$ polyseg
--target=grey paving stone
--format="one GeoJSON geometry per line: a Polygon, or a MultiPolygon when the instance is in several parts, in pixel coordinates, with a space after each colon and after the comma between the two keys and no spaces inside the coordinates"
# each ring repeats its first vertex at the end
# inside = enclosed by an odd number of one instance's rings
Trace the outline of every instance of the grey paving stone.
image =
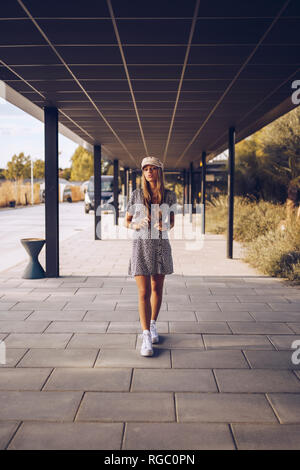
{"type": "Polygon", "coordinates": [[[155,393],[155,406],[153,406],[153,394],[145,392],[141,393],[111,392],[112,393],[102,392],[87,392],[84,396],[75,421],[106,421],[113,422],[132,421],[136,422],[141,421],[153,422],[174,421],[175,417],[173,394],[169,393],[155,393]]]}
{"type": "Polygon", "coordinates": [[[154,355],[151,357],[145,357],[141,356],[139,351],[135,349],[133,350],[129,349],[119,350],[115,350],[101,349],[99,356],[95,364],[95,367],[115,367],[138,368],[171,368],[170,355],[170,350],[161,350],[154,348],[154,355]]]}
{"type": "Polygon", "coordinates": [[[74,295],[76,294],[71,295],[67,295],[63,296],[54,294],[51,294],[47,299],[47,300],[55,302],[53,301],[58,301],[61,299],[63,299],[66,303],[69,302],[73,301],[77,298],[82,300],[83,299],[89,303],[93,301],[96,297],[95,295],[91,295],[79,296],[81,297],[74,295]]]}
{"type": "Polygon", "coordinates": [[[216,385],[213,374],[211,370],[189,370],[171,369],[167,370],[155,369],[135,369],[134,371],[132,385],[132,391],[146,391],[161,392],[165,391],[176,392],[184,392],[191,391],[196,392],[203,391],[218,391],[216,385]]]}
{"type": "Polygon", "coordinates": [[[236,296],[232,295],[225,296],[225,295],[205,295],[200,296],[194,295],[190,295],[191,303],[196,304],[202,303],[217,302],[239,302],[239,301],[236,296]]]}
{"type": "Polygon", "coordinates": [[[266,336],[260,335],[239,335],[235,334],[227,335],[208,335],[204,334],[203,337],[204,342],[207,349],[214,349],[218,348],[223,350],[226,349],[261,349],[259,350],[268,349],[274,349],[274,346],[270,342],[266,336]]]}
{"type": "Polygon", "coordinates": [[[281,349],[286,350],[292,350],[295,349],[291,347],[293,342],[298,340],[300,344],[300,336],[298,335],[269,335],[271,342],[275,345],[276,349],[281,350],[281,349]]]}
{"type": "Polygon", "coordinates": [[[0,407],[0,420],[28,420],[33,421],[38,420],[43,421],[72,421],[78,408],[82,396],[82,392],[65,392],[17,391],[0,391],[0,397],[1,403],[5,403],[5,406],[0,407]]]}
{"type": "Polygon", "coordinates": [[[12,368],[6,367],[8,368],[0,368],[0,390],[40,390],[45,382],[47,378],[50,374],[52,370],[51,368],[12,368]]]}
{"type": "Polygon", "coordinates": [[[138,310],[116,311],[107,310],[105,311],[88,311],[84,318],[84,322],[94,321],[101,321],[99,322],[108,321],[115,321],[120,322],[135,321],[139,321],[139,315],[138,310]]]}
{"type": "Polygon", "coordinates": [[[288,303],[288,300],[282,295],[270,295],[272,294],[266,295],[258,295],[253,299],[253,295],[248,295],[250,296],[244,295],[238,295],[237,293],[237,297],[240,302],[253,302],[253,300],[256,302],[268,303],[270,306],[270,302],[277,303],[284,303],[284,304],[288,303]]]}
{"type": "Polygon", "coordinates": [[[26,302],[19,302],[10,310],[45,310],[49,311],[54,310],[61,310],[64,306],[66,303],[65,301],[57,302],[46,301],[42,302],[38,301],[34,302],[35,301],[30,301],[26,302]]]}
{"type": "Polygon", "coordinates": [[[185,310],[177,309],[179,310],[166,311],[162,311],[159,313],[159,317],[160,321],[196,321],[196,317],[194,312],[185,310]]]}
{"type": "MultiPolygon", "coordinates": [[[[44,310],[46,311],[36,310],[26,319],[27,322],[48,320],[48,322],[53,321],[81,321],[86,314],[86,310],[68,311],[64,310],[56,311],[52,311],[44,310]]],[[[1,322],[0,325],[1,328],[1,322]]]]}
{"type": "Polygon", "coordinates": [[[223,312],[228,311],[243,311],[260,312],[271,311],[271,307],[267,304],[266,303],[246,302],[238,302],[240,303],[235,302],[231,303],[227,302],[218,302],[218,304],[220,308],[223,312]]]}
{"type": "Polygon", "coordinates": [[[294,424],[290,425],[274,424],[263,425],[253,424],[234,424],[232,425],[234,437],[239,450],[299,450],[300,446],[300,425],[294,424]]]}
{"type": "Polygon", "coordinates": [[[262,322],[229,322],[228,324],[233,333],[238,334],[269,334],[267,335],[274,334],[291,334],[292,332],[290,328],[286,324],[282,323],[262,322]]]}
{"type": "Polygon", "coordinates": [[[0,449],[2,450],[6,448],[9,442],[16,430],[19,424],[19,422],[15,421],[1,421],[0,424],[0,449]]]}
{"type": "Polygon", "coordinates": [[[85,368],[82,367],[78,368],[63,368],[55,369],[48,380],[43,389],[44,390],[55,390],[102,391],[129,391],[132,369],[105,369],[85,368]]]}
{"type": "MultiPolygon", "coordinates": [[[[139,321],[133,322],[116,322],[112,321],[111,323],[110,321],[107,331],[107,333],[141,333],[142,331],[141,325],[139,321]]],[[[157,330],[160,333],[168,333],[168,323],[166,322],[162,322],[158,321],[156,322],[157,330]]]]}
{"type": "Polygon", "coordinates": [[[45,422],[39,423],[29,423],[27,422],[22,424],[8,448],[11,450],[119,450],[121,447],[123,428],[123,423],[86,423],[82,422],[62,423],[49,423],[45,422]]]}
{"type": "Polygon", "coordinates": [[[300,314],[296,312],[285,312],[283,311],[279,312],[275,311],[269,312],[252,312],[253,311],[250,312],[253,318],[257,321],[261,321],[284,322],[284,323],[291,322],[299,322],[300,320],[300,314]]]}
{"type": "Polygon", "coordinates": [[[93,294],[94,295],[101,296],[107,294],[111,295],[112,294],[119,296],[120,293],[121,295],[122,287],[118,286],[112,286],[110,287],[103,287],[99,288],[95,287],[83,287],[79,288],[76,292],[76,297],[79,296],[84,296],[93,294]]]}
{"type": "Polygon", "coordinates": [[[9,321],[0,321],[0,332],[5,333],[42,333],[46,329],[49,324],[49,321],[32,321],[26,320],[24,321],[13,320],[9,321]]]}
{"type": "Polygon", "coordinates": [[[109,348],[126,349],[135,348],[136,344],[136,334],[116,334],[112,335],[104,334],[88,333],[86,334],[76,333],[72,338],[67,347],[67,349],[80,348],[94,348],[98,349],[102,348],[109,348]]]}
{"type": "Polygon", "coordinates": [[[124,449],[127,450],[197,450],[233,450],[235,447],[228,425],[224,424],[210,423],[201,424],[195,423],[129,423],[126,427],[124,449]]]}
{"type": "Polygon", "coordinates": [[[0,368],[15,367],[16,365],[20,360],[26,353],[29,349],[17,349],[7,348],[6,350],[5,359],[6,363],[4,364],[0,364],[0,368]]]}
{"type": "MultiPolygon", "coordinates": [[[[159,336],[159,343],[155,344],[155,348],[164,349],[173,349],[178,348],[176,349],[195,348],[204,349],[204,346],[201,334],[183,334],[177,333],[179,334],[164,334],[159,336]]],[[[137,348],[140,349],[142,342],[141,336],[139,336],[137,342],[137,348]]]]}
{"type": "Polygon", "coordinates": [[[65,348],[67,345],[72,335],[72,334],[59,333],[55,334],[37,333],[12,333],[6,338],[5,343],[8,348],[65,348]]]}
{"type": "MultiPolygon", "coordinates": [[[[12,309],[13,307],[16,303],[15,301],[9,302],[2,301],[0,298],[0,311],[6,311],[12,309]]],[[[20,310],[25,310],[32,309],[29,307],[25,307],[20,310]]]]}
{"type": "Polygon", "coordinates": [[[300,424],[300,393],[268,393],[267,396],[275,411],[280,423],[295,423],[300,424]]]}
{"type": "Polygon", "coordinates": [[[294,333],[299,334],[300,334],[300,322],[298,323],[287,323],[287,325],[294,333]]]}
{"type": "Polygon", "coordinates": [[[32,310],[28,310],[30,311],[0,311],[0,322],[3,321],[22,321],[26,319],[32,312],[32,310]]]}
{"type": "Polygon", "coordinates": [[[251,368],[260,369],[300,369],[300,365],[296,365],[292,363],[292,351],[257,351],[245,350],[244,353],[246,357],[250,364],[251,368]]]}
{"type": "Polygon", "coordinates": [[[177,311],[183,309],[186,311],[188,310],[195,311],[200,311],[219,312],[220,310],[217,304],[217,302],[206,302],[202,301],[204,302],[194,303],[187,303],[182,306],[180,304],[168,302],[168,310],[171,311],[177,311]]]}
{"type": "Polygon", "coordinates": [[[3,302],[12,302],[17,303],[15,302],[32,301],[36,301],[41,302],[49,298],[49,294],[45,293],[31,293],[25,294],[20,293],[18,294],[6,294],[1,297],[0,301],[3,302]]]}
{"type": "Polygon", "coordinates": [[[209,321],[216,322],[238,321],[242,321],[249,322],[249,321],[254,322],[254,318],[246,311],[220,311],[220,310],[215,312],[211,311],[196,311],[195,313],[198,320],[200,322],[204,321],[209,322],[209,321]]]}
{"type": "Polygon", "coordinates": [[[277,419],[264,395],[255,394],[211,393],[176,393],[176,398],[178,418],[179,422],[251,422],[272,423],[277,422],[277,419]]]}
{"type": "Polygon", "coordinates": [[[299,314],[300,316],[300,300],[299,302],[287,303],[269,303],[269,304],[274,311],[278,311],[295,312],[299,314]]]}
{"type": "Polygon", "coordinates": [[[231,333],[229,328],[226,322],[204,322],[202,321],[198,323],[194,322],[169,322],[170,333],[208,333],[212,334],[213,333],[218,334],[231,333]]]}
{"type": "Polygon", "coordinates": [[[95,349],[30,349],[18,364],[18,367],[93,367],[98,351],[95,349]]]}
{"type": "MultiPolygon", "coordinates": [[[[135,301],[121,301],[123,300],[118,301],[116,307],[116,311],[125,310],[131,310],[138,309],[138,299],[137,297],[135,301]]],[[[167,310],[167,303],[163,301],[160,308],[161,311],[167,310]]]]}
{"type": "Polygon", "coordinates": [[[49,325],[45,332],[46,333],[99,333],[105,333],[110,322],[85,322],[83,321],[79,322],[65,321],[67,322],[59,321],[52,321],[49,325]]]}
{"type": "Polygon", "coordinates": [[[252,393],[283,392],[300,392],[300,382],[292,371],[286,370],[265,370],[261,369],[243,370],[227,370],[216,370],[215,374],[218,385],[221,392],[252,393]]]}
{"type": "Polygon", "coordinates": [[[86,301],[83,299],[77,299],[71,302],[67,302],[63,310],[65,311],[72,310],[98,310],[98,311],[110,309],[110,310],[114,310],[117,302],[113,300],[113,301],[109,299],[104,299],[100,302],[90,302],[86,301]]]}
{"type": "Polygon", "coordinates": [[[172,362],[172,367],[175,368],[199,369],[234,368],[249,368],[249,367],[241,351],[235,350],[212,350],[208,351],[190,350],[171,350],[172,362]]]}

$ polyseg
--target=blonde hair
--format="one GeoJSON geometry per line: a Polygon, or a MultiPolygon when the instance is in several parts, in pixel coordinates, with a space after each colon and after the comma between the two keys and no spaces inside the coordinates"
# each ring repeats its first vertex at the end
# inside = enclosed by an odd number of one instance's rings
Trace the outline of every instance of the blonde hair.
{"type": "MultiPolygon", "coordinates": [[[[152,194],[150,185],[146,179],[143,170],[142,171],[142,187],[144,199],[144,205],[146,206],[148,215],[150,215],[151,212],[152,194]]],[[[158,167],[157,168],[157,179],[156,184],[158,191],[158,199],[157,204],[161,205],[164,199],[165,189],[164,174],[162,168],[158,167]]]]}

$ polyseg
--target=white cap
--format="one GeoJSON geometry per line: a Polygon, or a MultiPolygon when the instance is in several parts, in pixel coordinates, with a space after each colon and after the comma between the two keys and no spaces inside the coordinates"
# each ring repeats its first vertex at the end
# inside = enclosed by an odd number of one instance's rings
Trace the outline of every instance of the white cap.
{"type": "Polygon", "coordinates": [[[141,165],[142,170],[143,168],[143,167],[147,165],[151,165],[159,167],[163,169],[163,163],[156,157],[146,157],[142,160],[141,165]]]}

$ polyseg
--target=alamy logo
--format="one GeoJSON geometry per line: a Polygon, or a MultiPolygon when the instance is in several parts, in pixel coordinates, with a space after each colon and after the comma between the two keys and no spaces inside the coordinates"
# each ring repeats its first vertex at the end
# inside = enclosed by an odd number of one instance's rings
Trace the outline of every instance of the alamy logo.
{"type": "Polygon", "coordinates": [[[292,100],[293,104],[297,105],[300,104],[300,80],[294,80],[291,85],[293,89],[297,89],[292,93],[292,100]]]}
{"type": "Polygon", "coordinates": [[[291,346],[292,349],[296,349],[293,353],[291,359],[293,364],[295,365],[299,365],[300,363],[300,340],[294,340],[291,346]]]}
{"type": "Polygon", "coordinates": [[[0,340],[0,364],[5,365],[6,363],[6,347],[5,342],[0,340]]]}

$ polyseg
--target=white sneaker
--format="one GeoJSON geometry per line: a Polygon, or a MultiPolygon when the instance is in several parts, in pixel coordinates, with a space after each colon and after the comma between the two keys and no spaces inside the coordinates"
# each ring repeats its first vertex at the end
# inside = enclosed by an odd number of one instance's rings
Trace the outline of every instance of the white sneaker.
{"type": "Polygon", "coordinates": [[[151,335],[149,331],[144,331],[142,335],[141,335],[143,340],[140,353],[141,353],[142,356],[151,356],[153,355],[153,351],[151,339],[151,335]]]}
{"type": "Polygon", "coordinates": [[[150,325],[150,330],[152,343],[158,343],[159,341],[159,336],[157,332],[156,323],[152,323],[152,321],[150,325]]]}

